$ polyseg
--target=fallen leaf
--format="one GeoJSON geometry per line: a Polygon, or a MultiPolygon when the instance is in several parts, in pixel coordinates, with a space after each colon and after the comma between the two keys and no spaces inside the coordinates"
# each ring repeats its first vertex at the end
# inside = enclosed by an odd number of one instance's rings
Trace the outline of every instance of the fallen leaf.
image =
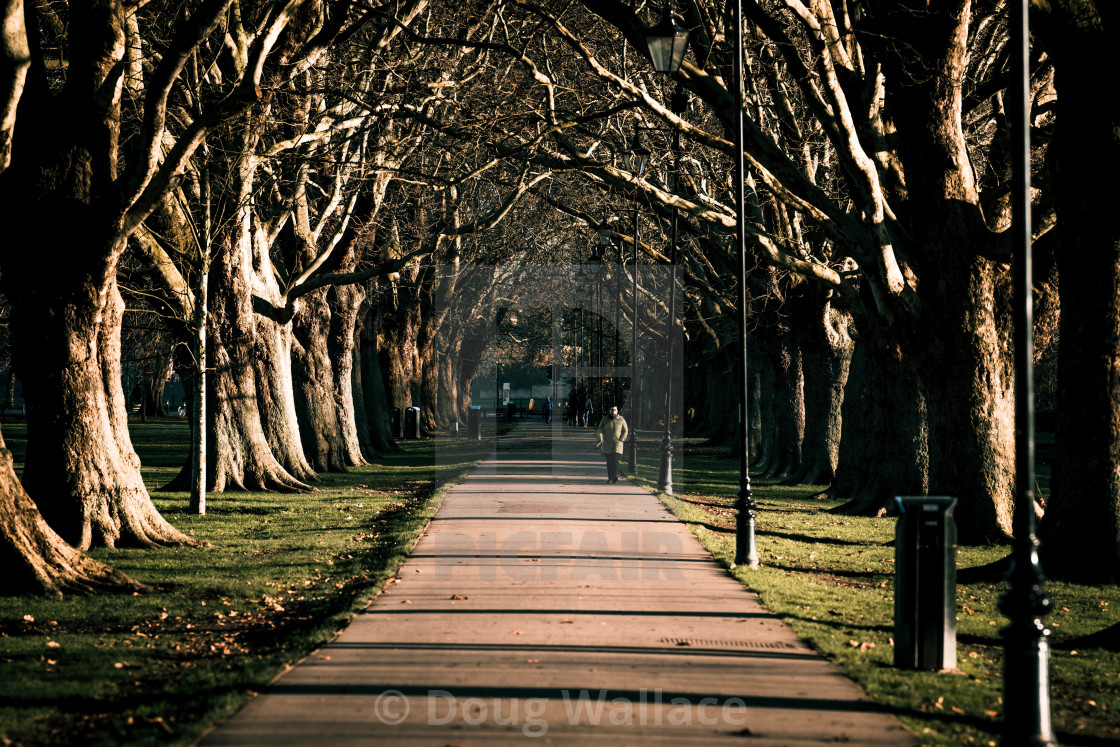
{"type": "Polygon", "coordinates": [[[35,620],[34,616],[30,614],[25,614],[22,619],[26,622],[34,622],[35,620]]]}
{"type": "Polygon", "coordinates": [[[522,635],[522,631],[518,630],[514,630],[509,633],[511,635],[522,635]]]}
{"type": "Polygon", "coordinates": [[[47,647],[50,647],[55,648],[60,647],[60,643],[53,641],[48,641],[46,644],[47,647]]]}
{"type": "Polygon", "coordinates": [[[453,594],[450,598],[452,600],[464,600],[468,599],[468,597],[461,595],[457,594],[453,594]]]}

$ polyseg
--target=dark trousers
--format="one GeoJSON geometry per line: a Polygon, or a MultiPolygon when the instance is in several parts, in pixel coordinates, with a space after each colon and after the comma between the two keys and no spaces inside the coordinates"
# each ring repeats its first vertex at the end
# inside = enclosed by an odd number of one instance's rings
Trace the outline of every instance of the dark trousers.
{"type": "Polygon", "coordinates": [[[618,478],[618,455],[612,452],[603,455],[605,456],[608,478],[610,482],[617,482],[618,478]]]}

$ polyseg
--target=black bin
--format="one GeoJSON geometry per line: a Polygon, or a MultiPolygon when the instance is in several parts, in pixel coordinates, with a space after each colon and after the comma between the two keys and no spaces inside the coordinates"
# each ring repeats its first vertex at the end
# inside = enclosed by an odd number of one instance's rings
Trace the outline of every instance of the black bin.
{"type": "Polygon", "coordinates": [[[404,426],[403,438],[408,439],[420,439],[420,426],[419,422],[420,410],[418,407],[410,407],[405,409],[404,426]]]}
{"type": "Polygon", "coordinates": [[[468,412],[468,438],[472,440],[481,440],[481,416],[482,410],[480,406],[470,406],[468,412]]]}
{"type": "Polygon", "coordinates": [[[403,437],[404,408],[398,407],[391,407],[389,410],[389,422],[391,435],[394,439],[403,437]]]}
{"type": "Polygon", "coordinates": [[[514,420],[517,410],[517,405],[510,401],[507,405],[507,416],[508,420],[514,420]]]}
{"type": "Polygon", "coordinates": [[[906,669],[945,670],[956,668],[956,559],[957,531],[953,512],[958,499],[952,497],[895,497],[901,513],[896,526],[895,577],[895,666],[906,669]]]}

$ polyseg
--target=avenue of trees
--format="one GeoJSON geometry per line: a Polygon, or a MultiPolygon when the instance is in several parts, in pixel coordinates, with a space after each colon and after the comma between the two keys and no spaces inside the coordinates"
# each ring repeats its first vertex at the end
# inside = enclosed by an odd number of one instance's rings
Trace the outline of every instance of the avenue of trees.
{"type": "MultiPolygon", "coordinates": [[[[1010,538],[1014,490],[1014,379],[1012,339],[1007,7],[999,0],[744,0],[744,107],[735,112],[728,7],[715,0],[681,0],[673,5],[690,31],[686,62],[672,78],[652,71],[642,38],[663,10],[659,3],[399,0],[351,4],[324,0],[205,0],[197,4],[5,0],[0,77],[0,200],[6,220],[0,266],[5,356],[24,387],[29,442],[22,480],[5,449],[0,471],[0,548],[9,590],[65,591],[136,587],[134,582],[81,553],[87,548],[192,544],[155,510],[128,437],[125,378],[148,399],[145,412],[160,415],[160,389],[175,369],[189,386],[196,451],[174,484],[193,491],[199,511],[208,490],[312,491],[317,474],[360,465],[394,449],[388,408],[417,405],[430,433],[464,420],[471,384],[504,332],[503,309],[529,303],[504,291],[541,265],[569,277],[604,227],[615,242],[606,259],[636,254],[643,265],[670,263],[670,216],[678,214],[687,432],[732,446],[726,380],[736,361],[733,124],[744,119],[751,334],[750,443],[755,472],[794,483],[827,484],[846,512],[876,514],[896,495],[956,495],[962,542],[1001,542],[1010,538]],[[630,159],[636,133],[645,138],[653,157],[643,172],[630,159]]],[[[1032,9],[1032,108],[1036,353],[1057,358],[1053,480],[1039,505],[1047,571],[1069,579],[1114,583],[1120,570],[1120,228],[1110,215],[1120,143],[1120,111],[1098,82],[1116,67],[1107,43],[1118,12],[1102,1],[1053,0],[1032,9]]],[[[668,314],[663,294],[646,288],[637,320],[657,346],[668,314]]]]}

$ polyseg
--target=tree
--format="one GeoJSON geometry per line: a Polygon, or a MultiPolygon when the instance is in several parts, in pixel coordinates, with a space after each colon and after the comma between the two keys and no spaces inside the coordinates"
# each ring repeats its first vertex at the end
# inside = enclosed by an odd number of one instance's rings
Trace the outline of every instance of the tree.
{"type": "MultiPolygon", "coordinates": [[[[1120,112],[1112,96],[1102,97],[1093,83],[1118,71],[1109,47],[1120,18],[1110,4],[1088,1],[1038,4],[1033,24],[1048,55],[1053,57],[1057,113],[1054,162],[1059,241],[1058,263],[1061,315],[1054,468],[1050,495],[1041,529],[1046,574],[1088,583],[1115,583],[1120,577],[1120,247],[1120,229],[1110,211],[1117,198],[1115,174],[1120,165],[1120,112]]],[[[1035,127],[1051,124],[1036,120],[1035,127]]]]}

